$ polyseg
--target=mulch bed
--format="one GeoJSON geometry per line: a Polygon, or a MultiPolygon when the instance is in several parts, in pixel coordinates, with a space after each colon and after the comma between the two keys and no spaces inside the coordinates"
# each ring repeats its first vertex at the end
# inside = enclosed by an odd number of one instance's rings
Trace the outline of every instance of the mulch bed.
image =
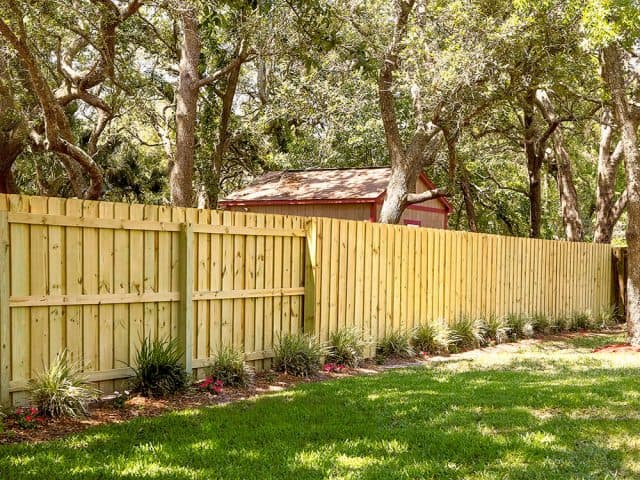
{"type": "Polygon", "coordinates": [[[594,353],[640,353],[640,346],[632,346],[626,342],[621,344],[616,344],[608,345],[595,349],[594,348],[594,353]]]}

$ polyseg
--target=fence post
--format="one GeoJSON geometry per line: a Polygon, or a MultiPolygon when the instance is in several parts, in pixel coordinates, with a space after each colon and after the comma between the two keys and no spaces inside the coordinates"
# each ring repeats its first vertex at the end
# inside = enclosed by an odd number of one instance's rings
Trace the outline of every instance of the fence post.
{"type": "Polygon", "coordinates": [[[192,374],[192,360],[193,340],[192,336],[193,326],[193,283],[194,279],[193,264],[193,246],[194,238],[193,227],[191,223],[182,223],[180,231],[179,279],[180,291],[180,301],[178,323],[178,341],[183,353],[183,364],[187,373],[192,374]]]}
{"type": "Polygon", "coordinates": [[[305,225],[305,282],[304,305],[304,314],[303,333],[315,333],[315,314],[316,292],[316,284],[315,282],[317,270],[317,257],[316,253],[317,247],[317,224],[315,220],[308,220],[305,225]]]}
{"type": "Polygon", "coordinates": [[[9,383],[11,374],[10,367],[10,357],[11,353],[10,346],[10,309],[9,305],[10,289],[10,244],[8,214],[6,211],[0,211],[0,405],[8,405],[10,401],[9,383]]]}

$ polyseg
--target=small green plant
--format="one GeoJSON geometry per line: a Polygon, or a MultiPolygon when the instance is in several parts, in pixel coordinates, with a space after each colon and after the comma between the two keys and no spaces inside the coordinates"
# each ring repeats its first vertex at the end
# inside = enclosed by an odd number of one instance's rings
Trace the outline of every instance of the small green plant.
{"type": "Polygon", "coordinates": [[[274,370],[279,371],[298,376],[308,376],[318,371],[320,367],[322,357],[325,352],[323,348],[314,336],[301,334],[291,334],[287,333],[280,336],[275,346],[274,370]]]}
{"type": "Polygon", "coordinates": [[[614,327],[618,323],[619,314],[618,309],[614,306],[610,307],[601,309],[595,317],[595,323],[597,328],[601,329],[605,329],[614,327]]]}
{"type": "Polygon", "coordinates": [[[326,361],[331,364],[342,365],[349,367],[357,367],[362,360],[364,351],[366,344],[363,339],[360,331],[354,328],[344,328],[334,332],[330,335],[329,344],[327,351],[326,361]]]}
{"type": "Polygon", "coordinates": [[[497,344],[503,343],[508,340],[509,329],[504,318],[492,315],[483,321],[484,327],[484,335],[487,340],[495,342],[497,344]]]}
{"type": "Polygon", "coordinates": [[[437,323],[419,324],[413,331],[412,343],[414,351],[432,355],[447,353],[449,346],[449,334],[448,330],[443,324],[437,323]]]}
{"type": "Polygon", "coordinates": [[[115,408],[121,410],[125,408],[126,402],[131,398],[129,389],[122,392],[116,391],[113,392],[113,398],[112,403],[115,408]]]}
{"type": "Polygon", "coordinates": [[[160,397],[180,392],[188,386],[189,381],[188,376],[181,361],[182,353],[176,341],[151,340],[150,338],[145,338],[137,352],[135,365],[131,366],[134,372],[134,376],[132,380],[132,389],[147,397],[152,396],[160,397]]]}
{"type": "Polygon", "coordinates": [[[473,319],[465,316],[458,319],[450,325],[449,334],[450,343],[454,350],[458,351],[476,348],[482,345],[485,341],[482,321],[473,319]]]}
{"type": "Polygon", "coordinates": [[[68,360],[67,350],[63,350],[46,369],[31,380],[29,389],[32,400],[40,414],[55,417],[61,417],[65,416],[74,417],[88,414],[87,406],[89,402],[98,398],[100,392],[86,381],[79,363],[68,360]]]}
{"type": "Polygon", "coordinates": [[[531,321],[526,315],[510,314],[505,317],[505,321],[509,331],[509,335],[513,341],[522,338],[530,338],[534,332],[533,326],[531,321]]]}
{"type": "Polygon", "coordinates": [[[564,314],[559,314],[551,320],[550,328],[553,332],[558,333],[564,332],[568,331],[570,327],[572,322],[571,317],[564,314]]]}
{"type": "Polygon", "coordinates": [[[586,330],[590,329],[592,322],[589,314],[585,312],[577,312],[572,314],[570,318],[570,323],[569,328],[571,331],[586,330]]]}
{"type": "Polygon", "coordinates": [[[411,345],[411,333],[402,331],[398,329],[389,331],[378,343],[376,349],[376,354],[386,358],[393,356],[397,356],[403,358],[409,358],[414,356],[415,352],[411,345]]]}
{"type": "Polygon", "coordinates": [[[254,370],[244,361],[244,356],[243,352],[230,346],[223,346],[215,355],[208,370],[208,374],[214,381],[220,380],[224,386],[247,386],[252,384],[254,380],[255,374],[254,370]]]}
{"type": "Polygon", "coordinates": [[[534,332],[541,334],[547,334],[551,333],[552,329],[552,320],[544,314],[536,314],[531,317],[531,324],[534,332]]]}

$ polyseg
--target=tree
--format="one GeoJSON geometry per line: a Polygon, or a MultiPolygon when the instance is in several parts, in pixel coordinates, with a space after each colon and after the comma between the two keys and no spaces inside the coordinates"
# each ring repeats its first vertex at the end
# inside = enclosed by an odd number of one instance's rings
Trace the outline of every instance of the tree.
{"type": "Polygon", "coordinates": [[[637,121],[627,94],[625,53],[621,46],[614,41],[601,48],[602,68],[602,75],[610,93],[616,119],[621,129],[621,141],[624,154],[627,185],[627,200],[628,222],[626,236],[628,251],[627,314],[629,340],[632,345],[640,345],[640,154],[638,150],[637,121]]]}

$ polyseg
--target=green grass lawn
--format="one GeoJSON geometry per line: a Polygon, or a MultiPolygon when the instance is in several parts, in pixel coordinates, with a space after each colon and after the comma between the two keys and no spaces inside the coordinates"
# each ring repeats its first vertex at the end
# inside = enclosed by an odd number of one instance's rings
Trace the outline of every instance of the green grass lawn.
{"type": "Polygon", "coordinates": [[[169,414],[161,417],[92,429],[65,440],[37,445],[0,446],[0,478],[50,479],[121,478],[330,479],[635,479],[640,478],[640,354],[590,354],[593,347],[622,340],[617,336],[602,336],[590,340],[558,341],[520,347],[505,352],[483,353],[427,367],[392,371],[379,375],[307,385],[252,401],[169,414]]]}

